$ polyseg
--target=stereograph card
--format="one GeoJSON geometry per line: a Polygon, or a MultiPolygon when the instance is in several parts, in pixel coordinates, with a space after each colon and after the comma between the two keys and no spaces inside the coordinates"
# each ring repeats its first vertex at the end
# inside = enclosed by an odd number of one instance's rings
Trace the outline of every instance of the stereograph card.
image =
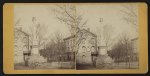
{"type": "Polygon", "coordinates": [[[42,3],[5,3],[3,6],[3,49],[3,69],[4,73],[9,74],[116,74],[127,73],[137,74],[146,73],[148,70],[148,36],[147,29],[147,3],[42,3]]]}

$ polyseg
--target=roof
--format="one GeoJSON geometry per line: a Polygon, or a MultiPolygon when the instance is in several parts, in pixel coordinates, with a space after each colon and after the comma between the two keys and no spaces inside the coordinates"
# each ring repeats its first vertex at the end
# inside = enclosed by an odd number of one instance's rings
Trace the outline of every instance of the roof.
{"type": "Polygon", "coordinates": [[[83,31],[85,31],[91,34],[96,37],[97,37],[97,35],[85,29],[80,30],[83,31]]]}
{"type": "Polygon", "coordinates": [[[64,40],[71,39],[69,38],[74,38],[75,36],[76,35],[71,35],[73,36],[70,36],[66,38],[64,38],[64,40]]]}
{"type": "MultiPolygon", "coordinates": [[[[77,32],[78,33],[82,31],[85,31],[91,34],[96,37],[97,37],[97,35],[85,29],[83,29],[77,32]]],[[[73,38],[77,35],[73,35],[71,36],[70,36],[66,38],[64,38],[64,40],[71,39],[69,38],[73,38]]]]}

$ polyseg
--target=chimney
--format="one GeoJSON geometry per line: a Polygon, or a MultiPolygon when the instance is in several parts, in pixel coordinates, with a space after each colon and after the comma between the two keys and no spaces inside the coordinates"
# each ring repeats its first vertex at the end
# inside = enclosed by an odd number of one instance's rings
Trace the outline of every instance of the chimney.
{"type": "Polygon", "coordinates": [[[90,28],[87,28],[88,31],[90,31],[90,28]]]}

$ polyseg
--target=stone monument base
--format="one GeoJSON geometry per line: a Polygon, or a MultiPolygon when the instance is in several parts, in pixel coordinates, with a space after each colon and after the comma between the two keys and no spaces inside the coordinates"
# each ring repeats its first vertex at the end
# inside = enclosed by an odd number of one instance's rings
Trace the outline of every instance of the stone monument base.
{"type": "Polygon", "coordinates": [[[111,66],[111,64],[114,62],[113,59],[106,54],[106,55],[99,55],[96,61],[96,67],[100,69],[104,69],[106,66],[108,69],[111,68],[111,67],[108,66],[111,66]],[[109,68],[108,67],[109,67],[109,68]]]}
{"type": "Polygon", "coordinates": [[[42,64],[47,62],[47,59],[42,56],[38,55],[31,55],[29,58],[28,65],[29,63],[29,67],[35,68],[41,65],[42,65],[42,64]]]}

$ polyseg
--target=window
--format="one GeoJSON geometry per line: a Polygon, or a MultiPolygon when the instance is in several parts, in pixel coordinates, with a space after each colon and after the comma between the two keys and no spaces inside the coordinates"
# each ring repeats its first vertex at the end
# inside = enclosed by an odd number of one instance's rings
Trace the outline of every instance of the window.
{"type": "Polygon", "coordinates": [[[22,43],[28,43],[28,41],[27,37],[23,37],[22,41],[24,42],[22,43]]]}
{"type": "Polygon", "coordinates": [[[68,52],[70,49],[68,46],[67,48],[68,52]]]}
{"type": "Polygon", "coordinates": [[[82,60],[84,64],[85,62],[86,58],[85,60],[86,56],[84,55],[82,55],[82,60]]]}
{"type": "Polygon", "coordinates": [[[94,44],[95,42],[95,38],[91,38],[91,43],[94,44]]]}
{"type": "Polygon", "coordinates": [[[91,48],[91,52],[95,52],[95,47],[93,45],[91,48]]]}
{"type": "Polygon", "coordinates": [[[89,46],[87,49],[87,52],[90,52],[91,50],[89,46]]]}
{"type": "Polygon", "coordinates": [[[27,45],[24,45],[22,49],[23,53],[25,50],[27,53],[28,50],[27,45]]]}
{"type": "Polygon", "coordinates": [[[86,51],[86,47],[84,46],[82,46],[82,53],[85,53],[86,51]]]}
{"type": "Polygon", "coordinates": [[[92,37],[89,41],[89,43],[94,44],[95,42],[95,38],[92,37]]]}
{"type": "Polygon", "coordinates": [[[85,44],[86,39],[84,37],[82,40],[83,45],[84,44],[85,44]]]}

